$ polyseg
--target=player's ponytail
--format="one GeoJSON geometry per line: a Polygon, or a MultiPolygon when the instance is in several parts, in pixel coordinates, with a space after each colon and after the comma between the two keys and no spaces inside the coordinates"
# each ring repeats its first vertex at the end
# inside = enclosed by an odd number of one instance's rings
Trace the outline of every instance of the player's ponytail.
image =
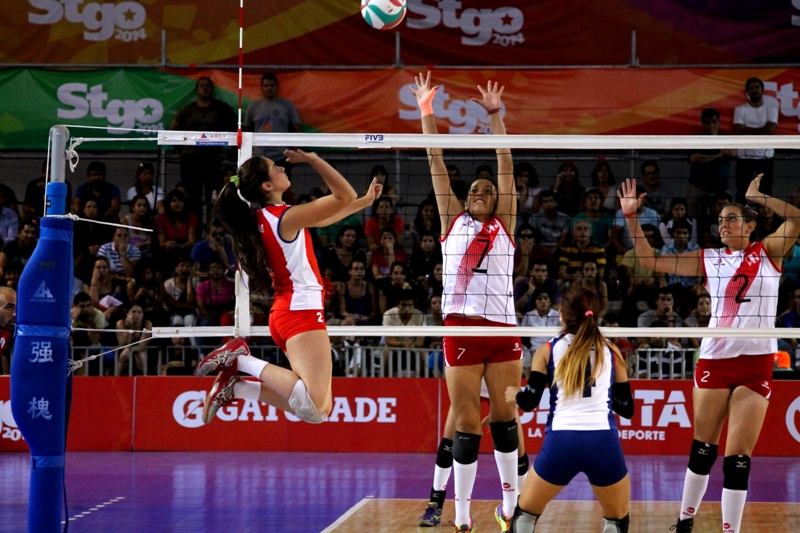
{"type": "Polygon", "coordinates": [[[579,393],[592,383],[603,368],[604,362],[604,347],[609,344],[600,331],[598,325],[598,318],[595,314],[599,307],[596,295],[591,291],[581,287],[572,287],[563,298],[560,310],[564,324],[564,332],[574,334],[574,338],[568,349],[555,370],[555,375],[566,397],[579,393]],[[593,365],[591,359],[592,351],[596,354],[593,365]]]}
{"type": "Polygon", "coordinates": [[[258,156],[249,159],[238,169],[237,173],[221,191],[216,201],[213,214],[220,222],[223,227],[232,237],[234,250],[239,266],[248,275],[250,290],[260,290],[268,287],[269,274],[266,261],[266,254],[258,228],[258,221],[254,211],[250,208],[250,203],[266,203],[266,194],[260,186],[269,179],[269,169],[265,158],[258,156]]]}

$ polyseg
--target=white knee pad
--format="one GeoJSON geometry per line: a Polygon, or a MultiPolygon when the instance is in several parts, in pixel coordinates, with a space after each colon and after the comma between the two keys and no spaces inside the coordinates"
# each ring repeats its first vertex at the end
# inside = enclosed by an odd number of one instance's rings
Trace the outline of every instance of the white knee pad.
{"type": "Polygon", "coordinates": [[[314,404],[302,379],[298,379],[294,387],[288,402],[290,406],[294,410],[297,417],[309,423],[315,424],[319,424],[325,421],[327,417],[326,413],[319,412],[314,404]]]}

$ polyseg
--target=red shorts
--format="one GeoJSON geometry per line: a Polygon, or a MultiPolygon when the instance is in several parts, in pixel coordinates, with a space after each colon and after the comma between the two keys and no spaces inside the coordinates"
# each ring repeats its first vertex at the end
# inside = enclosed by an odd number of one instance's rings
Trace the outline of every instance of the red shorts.
{"type": "Polygon", "coordinates": [[[282,351],[286,352],[286,342],[296,335],[307,331],[320,330],[326,330],[326,325],[324,317],[324,311],[320,310],[273,310],[269,316],[269,326],[271,337],[282,351]]]}
{"type": "Polygon", "coordinates": [[[768,399],[771,394],[772,376],[774,361],[773,353],[763,355],[741,355],[734,358],[720,359],[699,359],[695,371],[694,386],[701,389],[728,389],[732,390],[740,386],[744,386],[768,399]]]}
{"type": "MultiPolygon", "coordinates": [[[[443,340],[443,352],[446,366],[465,366],[490,363],[499,363],[508,361],[521,360],[523,355],[522,344],[519,336],[499,337],[451,337],[445,336],[443,340]]],[[[445,326],[513,327],[515,326],[503,323],[499,323],[483,319],[473,319],[461,317],[448,318],[444,320],[445,326]]]]}

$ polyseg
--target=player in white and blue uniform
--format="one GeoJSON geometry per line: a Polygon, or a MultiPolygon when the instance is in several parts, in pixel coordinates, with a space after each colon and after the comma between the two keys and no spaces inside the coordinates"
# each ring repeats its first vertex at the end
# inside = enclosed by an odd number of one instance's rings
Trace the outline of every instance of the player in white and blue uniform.
{"type": "Polygon", "coordinates": [[[550,409],[542,448],[523,487],[512,524],[512,532],[533,533],[536,522],[548,503],[579,473],[585,473],[602,508],[604,519],[604,533],[627,533],[629,522],[630,482],[619,438],[614,411],[626,418],[633,417],[633,401],[624,362],[618,350],[600,333],[594,311],[600,306],[596,295],[587,289],[575,287],[567,293],[562,301],[560,315],[564,328],[562,334],[536,349],[528,385],[522,392],[512,387],[507,390],[507,399],[516,401],[521,409],[529,411],[538,406],[545,384],[550,386],[550,409]]]}

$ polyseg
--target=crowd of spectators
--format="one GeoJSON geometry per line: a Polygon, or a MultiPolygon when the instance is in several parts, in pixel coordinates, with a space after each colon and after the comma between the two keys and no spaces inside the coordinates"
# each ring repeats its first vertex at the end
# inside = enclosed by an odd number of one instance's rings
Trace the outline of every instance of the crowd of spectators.
{"type": "MultiPolygon", "coordinates": [[[[160,349],[165,363],[190,365],[199,355],[193,346],[218,343],[217,339],[152,339],[140,330],[156,326],[190,327],[233,325],[235,260],[229,238],[209,213],[214,196],[235,170],[222,164],[221,153],[216,147],[195,147],[181,152],[182,180],[168,192],[158,188],[154,166],[147,162],[137,165],[123,203],[120,189],[106,180],[106,166],[98,160],[88,164],[86,181],[77,186],[67,207],[83,219],[75,223],[72,319],[75,326],[106,331],[74,333],[75,358],[99,352],[105,347],[138,343],[89,367],[89,372],[121,373],[146,371],[149,350],[160,349]],[[100,224],[119,221],[132,229],[100,224]]],[[[598,294],[605,326],[675,328],[708,325],[710,303],[700,278],[658,274],[641,267],[616,196],[618,185],[610,164],[601,158],[594,167],[588,183],[582,181],[576,162],[561,161],[551,188],[542,186],[535,165],[523,160],[514,167],[518,198],[513,298],[520,326],[557,326],[562,294],[573,284],[588,288],[598,294]]],[[[442,324],[442,229],[435,199],[430,195],[419,203],[412,218],[397,213],[397,192],[389,185],[386,167],[376,164],[369,174],[385,183],[384,193],[366,212],[354,214],[331,226],[313,230],[312,236],[325,290],[326,321],[332,325],[422,326],[442,324]]],[[[675,253],[720,246],[717,216],[730,200],[728,177],[734,160],[738,182],[745,183],[737,157],[751,158],[743,165],[755,172],[767,169],[766,153],[740,155],[730,150],[699,151],[688,156],[688,181],[689,198],[677,197],[672,186],[678,180],[662,179],[658,161],[646,160],[640,166],[638,191],[645,194],[636,213],[655,253],[675,253]]],[[[0,281],[14,288],[36,244],[44,191],[44,176],[31,180],[21,207],[10,189],[0,187],[0,281]]],[[[261,81],[265,100],[248,112],[246,123],[257,130],[297,131],[300,120],[290,101],[277,98],[277,79],[267,74],[261,81]],[[282,118],[270,126],[269,117],[282,118]]],[[[231,128],[231,117],[213,94],[213,83],[204,77],[196,85],[197,100],[183,108],[172,124],[178,129],[231,128]]],[[[778,323],[781,327],[800,327],[800,242],[786,256],[778,323]]],[[[432,368],[438,371],[441,337],[413,335],[380,339],[339,338],[338,343],[383,345],[390,348],[430,350],[432,368]]],[[[677,330],[656,338],[614,340],[628,356],[638,348],[695,349],[699,340],[682,338],[677,330]]],[[[250,308],[253,324],[266,324],[272,300],[269,291],[251,294],[250,308]]],[[[781,219],[764,207],[758,213],[758,239],[780,226],[781,219]]],[[[704,135],[719,135],[719,112],[707,108],[700,116],[704,135]]],[[[447,166],[453,192],[464,198],[471,179],[462,179],[459,166],[447,166]]],[[[297,198],[298,203],[329,193],[322,185],[297,198]]],[[[548,339],[531,337],[524,342],[531,351],[548,339]]],[[[473,175],[492,177],[492,168],[479,165],[473,175]]],[[[790,338],[781,343],[793,353],[798,341],[790,338]]],[[[745,132],[755,127],[751,116],[745,132]]]]}

